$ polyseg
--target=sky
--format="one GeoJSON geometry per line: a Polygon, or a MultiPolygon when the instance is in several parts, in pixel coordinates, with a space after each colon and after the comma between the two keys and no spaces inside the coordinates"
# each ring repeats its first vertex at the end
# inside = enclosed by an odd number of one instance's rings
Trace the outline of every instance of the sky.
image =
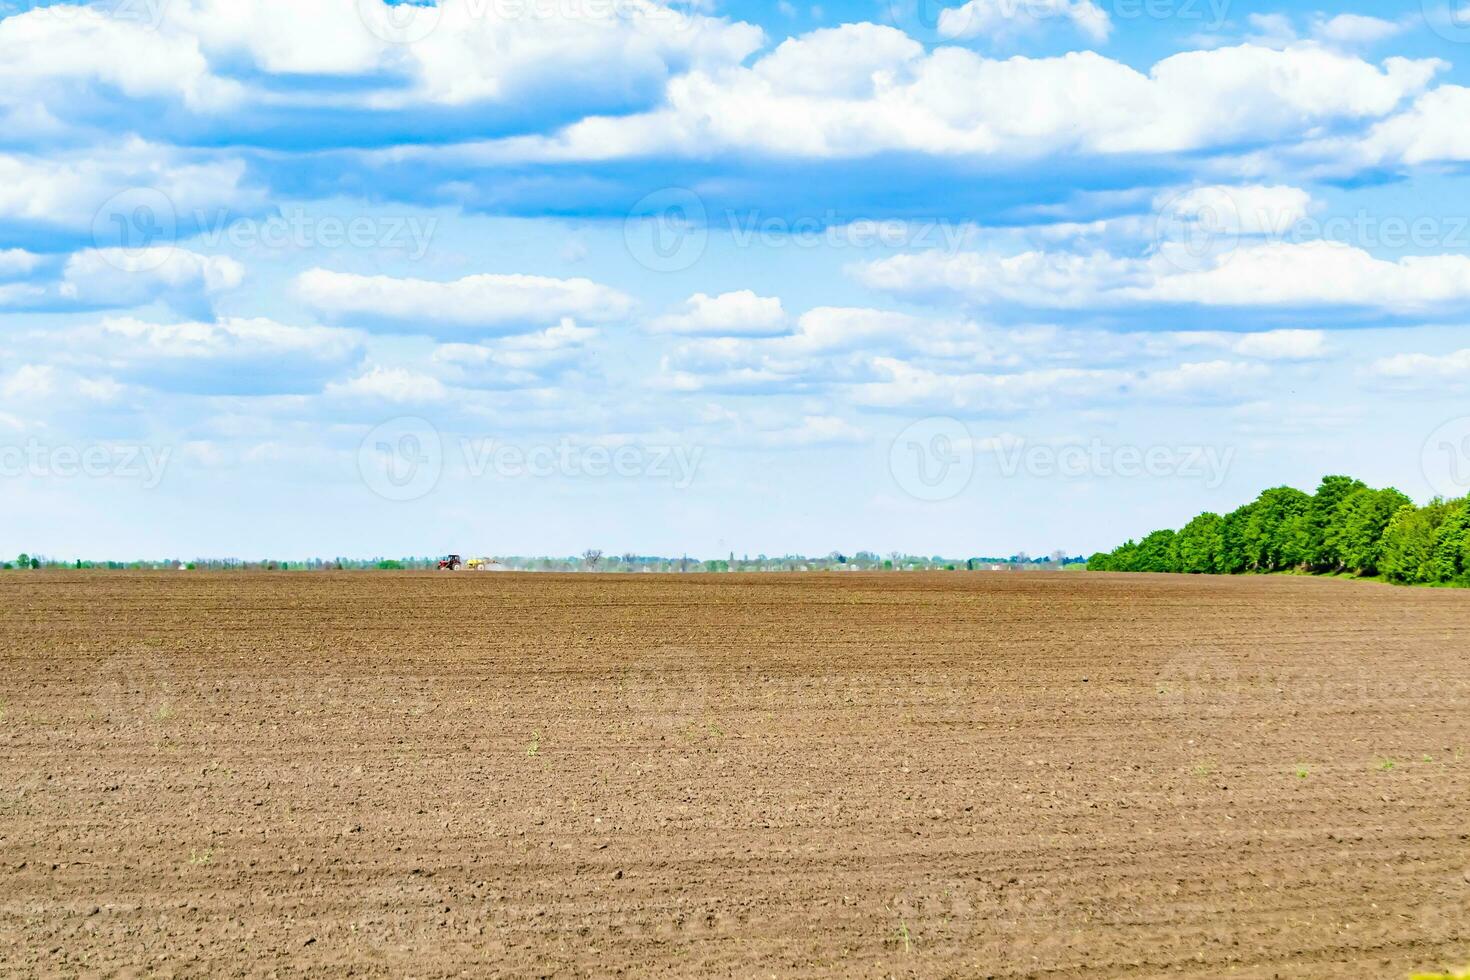
{"type": "Polygon", "coordinates": [[[1278,0],[852,0],[841,3],[615,0],[109,0],[87,5],[0,0],[0,548],[67,559],[609,553],[721,556],[868,550],[951,556],[1086,553],[1252,499],[1262,488],[1345,473],[1425,499],[1470,492],[1470,8],[1460,2],[1295,3],[1278,0]]]}

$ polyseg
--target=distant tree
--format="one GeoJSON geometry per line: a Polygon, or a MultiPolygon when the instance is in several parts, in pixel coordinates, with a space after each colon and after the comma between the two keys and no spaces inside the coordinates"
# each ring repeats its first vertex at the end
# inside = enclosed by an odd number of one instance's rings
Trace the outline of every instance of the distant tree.
{"type": "Polygon", "coordinates": [[[1252,506],[1243,526],[1241,542],[1247,568],[1253,570],[1272,571],[1299,566],[1307,561],[1309,536],[1308,527],[1312,498],[1296,488],[1284,486],[1265,490],[1252,506]]]}
{"type": "Polygon", "coordinates": [[[1175,541],[1176,533],[1172,530],[1159,530],[1148,535],[1139,543],[1134,562],[1134,570],[1142,572],[1166,573],[1178,571],[1178,560],[1175,541]]]}
{"type": "Polygon", "coordinates": [[[1224,557],[1224,519],[1218,514],[1206,512],[1191,520],[1178,534],[1175,544],[1179,571],[1192,574],[1215,574],[1223,571],[1224,557]]]}
{"type": "Polygon", "coordinates": [[[1437,536],[1434,555],[1436,581],[1461,582],[1470,577],[1470,498],[1449,503],[1450,511],[1440,528],[1437,536]]]}
{"type": "Polygon", "coordinates": [[[1222,522],[1222,549],[1219,565],[1221,573],[1230,574],[1238,574],[1254,569],[1253,558],[1247,543],[1247,531],[1256,505],[1252,503],[1238,508],[1225,515],[1222,522]]]}
{"type": "Polygon", "coordinates": [[[590,570],[596,570],[600,564],[603,556],[602,550],[597,549],[587,549],[582,555],[583,564],[590,570]]]}
{"type": "Polygon", "coordinates": [[[1383,535],[1390,520],[1403,507],[1412,503],[1406,496],[1394,489],[1375,490],[1364,488],[1350,493],[1338,504],[1328,530],[1327,543],[1342,559],[1342,567],[1364,575],[1377,575],[1383,535]]]}
{"type": "Polygon", "coordinates": [[[1380,572],[1393,581],[1414,584],[1437,582],[1440,578],[1436,552],[1440,530],[1457,506],[1437,497],[1423,508],[1417,508],[1410,504],[1400,508],[1390,520],[1384,532],[1379,559],[1380,572]]]}
{"type": "Polygon", "coordinates": [[[18,557],[16,563],[17,567],[24,569],[30,568],[31,564],[31,560],[29,555],[25,553],[21,553],[18,557]]]}
{"type": "Polygon", "coordinates": [[[1329,541],[1329,533],[1337,507],[1347,496],[1359,490],[1367,489],[1366,484],[1347,476],[1333,475],[1324,478],[1313,496],[1309,519],[1308,564],[1318,571],[1335,571],[1344,567],[1343,558],[1329,541]]]}

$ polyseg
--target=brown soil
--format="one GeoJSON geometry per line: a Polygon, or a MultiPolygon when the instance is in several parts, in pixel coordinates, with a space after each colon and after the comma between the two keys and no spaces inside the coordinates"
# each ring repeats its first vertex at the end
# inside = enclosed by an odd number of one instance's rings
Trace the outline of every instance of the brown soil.
{"type": "Polygon", "coordinates": [[[1073,573],[796,576],[532,576],[468,574],[7,574],[0,576],[0,974],[289,975],[1083,976],[1396,977],[1470,962],[1470,594],[1291,578],[1206,579],[1073,573]]]}

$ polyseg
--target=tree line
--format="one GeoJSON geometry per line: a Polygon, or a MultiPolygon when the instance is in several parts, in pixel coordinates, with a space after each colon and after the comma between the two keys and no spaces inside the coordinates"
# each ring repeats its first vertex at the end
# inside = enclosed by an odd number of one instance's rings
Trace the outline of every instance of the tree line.
{"type": "Polygon", "coordinates": [[[1226,514],[1202,513],[1179,530],[1161,530],[1089,558],[1087,569],[1101,571],[1236,574],[1293,571],[1378,577],[1397,583],[1470,585],[1470,499],[1447,500],[1436,498],[1421,508],[1396,489],[1374,489],[1348,476],[1327,476],[1312,495],[1286,485],[1265,490],[1254,501],[1226,514]]]}

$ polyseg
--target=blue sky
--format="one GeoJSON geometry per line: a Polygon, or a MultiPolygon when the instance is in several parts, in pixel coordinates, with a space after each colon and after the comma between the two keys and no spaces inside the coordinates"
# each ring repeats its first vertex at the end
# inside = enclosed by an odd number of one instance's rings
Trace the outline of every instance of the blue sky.
{"type": "Polygon", "coordinates": [[[0,2],[0,547],[68,558],[610,552],[721,554],[889,550],[955,555],[1091,550],[1251,498],[1261,487],[1344,471],[1424,497],[1470,491],[1470,337],[1470,7],[1425,3],[1290,4],[1217,0],[970,0],[965,4],[454,0],[408,7],[369,0],[110,0],[89,6],[0,2]]]}

